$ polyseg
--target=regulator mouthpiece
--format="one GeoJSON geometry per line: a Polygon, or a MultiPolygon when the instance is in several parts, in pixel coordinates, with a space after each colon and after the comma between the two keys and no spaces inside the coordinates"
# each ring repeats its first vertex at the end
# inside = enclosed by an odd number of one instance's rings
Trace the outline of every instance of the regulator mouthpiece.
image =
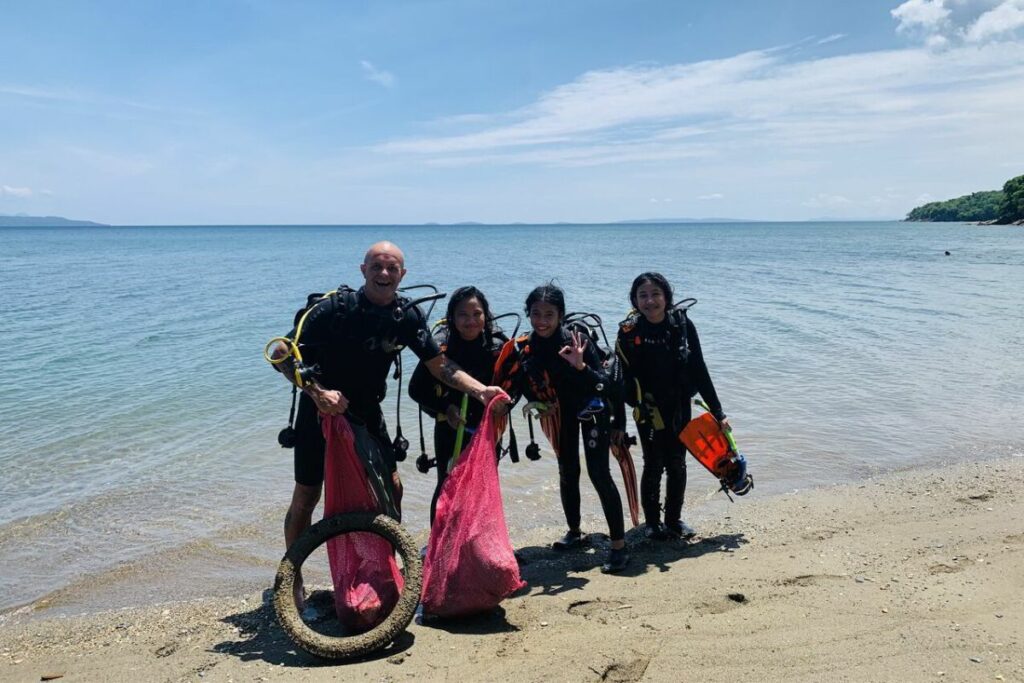
{"type": "Polygon", "coordinates": [[[418,471],[424,474],[428,473],[430,469],[436,466],[436,459],[429,458],[425,453],[417,457],[415,464],[418,471]]]}
{"type": "Polygon", "coordinates": [[[318,364],[308,364],[296,362],[294,371],[297,379],[301,381],[296,382],[299,386],[304,387],[315,379],[320,373],[320,368],[318,364]]]}
{"type": "Polygon", "coordinates": [[[287,426],[280,431],[277,438],[279,445],[283,448],[294,448],[296,441],[296,433],[293,427],[287,426]]]}
{"type": "Polygon", "coordinates": [[[400,435],[395,437],[392,443],[392,447],[394,452],[395,461],[400,462],[406,460],[409,446],[409,441],[400,435]]]}
{"type": "Polygon", "coordinates": [[[534,461],[541,459],[540,446],[535,442],[528,445],[525,450],[526,455],[529,460],[534,461]]]}

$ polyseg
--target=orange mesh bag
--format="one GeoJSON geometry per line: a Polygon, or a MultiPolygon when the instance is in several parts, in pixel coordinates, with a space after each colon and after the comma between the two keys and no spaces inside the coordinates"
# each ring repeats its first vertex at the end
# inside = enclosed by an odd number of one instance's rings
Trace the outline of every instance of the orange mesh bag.
{"type": "MultiPolygon", "coordinates": [[[[334,589],[335,610],[343,628],[355,633],[368,631],[383,621],[394,608],[401,593],[403,581],[396,562],[394,550],[389,542],[375,533],[353,531],[328,540],[327,549],[334,589]]],[[[322,429],[326,441],[325,458],[325,518],[348,512],[380,511],[381,507],[368,480],[366,468],[356,449],[356,436],[348,420],[342,415],[326,416],[322,417],[322,429]]],[[[360,438],[360,445],[367,450],[378,446],[371,438],[360,438]]],[[[355,426],[365,432],[365,427],[355,426]]]]}
{"type": "Polygon", "coordinates": [[[424,564],[422,602],[425,614],[446,617],[460,616],[490,610],[524,585],[509,537],[503,509],[495,449],[497,437],[491,407],[489,405],[479,428],[442,485],[424,564]]]}

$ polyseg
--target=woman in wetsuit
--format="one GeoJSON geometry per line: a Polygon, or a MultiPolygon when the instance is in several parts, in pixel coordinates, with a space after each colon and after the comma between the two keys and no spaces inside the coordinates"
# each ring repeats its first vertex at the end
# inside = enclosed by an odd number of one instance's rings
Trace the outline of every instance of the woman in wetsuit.
{"type": "Polygon", "coordinates": [[[620,325],[616,343],[616,350],[623,368],[625,401],[633,407],[641,442],[644,463],[640,486],[640,497],[646,523],[646,536],[656,540],[691,537],[696,533],[681,518],[686,481],[685,448],[677,436],[691,418],[691,398],[696,392],[700,394],[724,429],[730,429],[703,357],[696,329],[685,313],[685,308],[673,306],[671,286],[661,273],[644,272],[633,281],[629,297],[634,310],[620,325]],[[667,472],[666,495],[662,522],[660,500],[660,484],[663,471],[667,472]]]}
{"type": "MultiPolygon", "coordinates": [[[[473,377],[489,383],[491,379],[495,362],[506,338],[495,327],[487,300],[483,293],[474,286],[458,288],[450,297],[445,319],[435,332],[435,341],[445,354],[473,377]]],[[[415,370],[409,385],[409,395],[425,412],[436,420],[434,431],[434,451],[436,455],[437,482],[430,506],[430,521],[432,526],[442,485],[447,476],[449,462],[453,455],[459,425],[464,421],[461,416],[462,406],[466,404],[464,448],[469,442],[469,436],[481,422],[485,407],[478,402],[467,398],[465,394],[437,381],[421,362],[415,370]]]]}
{"type": "Polygon", "coordinates": [[[608,573],[620,572],[627,566],[629,558],[625,545],[623,510],[618,490],[611,476],[609,450],[611,426],[614,411],[611,405],[612,386],[597,351],[584,334],[566,329],[563,325],[566,309],[562,290],[550,284],[535,288],[526,299],[526,311],[534,331],[507,343],[496,366],[494,383],[502,387],[515,400],[523,396],[536,407],[541,416],[541,424],[558,458],[560,496],[568,528],[565,535],[553,544],[554,549],[563,550],[583,545],[587,541],[580,528],[580,433],[582,429],[588,475],[599,496],[609,529],[611,552],[601,571],[608,573]]]}

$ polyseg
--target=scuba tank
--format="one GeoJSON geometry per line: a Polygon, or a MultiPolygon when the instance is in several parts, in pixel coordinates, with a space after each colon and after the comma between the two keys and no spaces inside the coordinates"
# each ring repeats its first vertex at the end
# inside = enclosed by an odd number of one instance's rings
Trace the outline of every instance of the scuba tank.
{"type": "MultiPolygon", "coordinates": [[[[312,293],[308,295],[306,305],[295,313],[293,324],[295,328],[294,337],[274,337],[264,347],[264,358],[276,368],[285,369],[284,361],[291,361],[292,394],[288,425],[278,434],[278,443],[284,448],[294,448],[296,440],[294,425],[297,391],[316,378],[320,371],[319,365],[306,363],[302,355],[301,335],[306,318],[320,302],[335,299],[340,310],[338,314],[343,315],[359,306],[356,290],[342,283],[336,290],[324,293],[312,293]],[[273,354],[272,349],[281,344],[287,351],[283,354],[273,354]]],[[[398,288],[400,293],[420,289],[430,289],[431,294],[411,299],[397,298],[392,313],[396,321],[401,321],[407,311],[421,304],[430,303],[426,317],[431,314],[437,301],[447,296],[432,285],[424,284],[398,288]]],[[[400,413],[402,386],[401,346],[395,360],[396,367],[393,377],[399,382],[396,405],[396,435],[391,445],[396,462],[406,458],[409,443],[402,433],[400,413]]]]}
{"type": "MultiPolygon", "coordinates": [[[[423,423],[423,409],[421,405],[418,410],[420,453],[415,462],[417,470],[421,473],[426,474],[433,468],[437,466],[437,459],[429,457],[426,451],[426,441],[423,423]]],[[[499,459],[507,454],[513,463],[519,463],[519,453],[515,432],[509,420],[509,443],[506,448],[499,439],[497,446],[499,459]]],[[[521,316],[513,312],[490,317],[488,321],[492,324],[499,320],[512,317],[516,320],[512,338],[517,335],[521,324],[521,316]]],[[[464,434],[474,434],[475,430],[461,426],[458,430],[459,437],[453,457],[449,461],[449,471],[457,460],[457,455],[461,450],[461,440],[464,434]]],[[[435,335],[436,340],[439,329],[448,325],[448,318],[441,318],[432,326],[431,330],[435,335]]],[[[505,340],[505,334],[501,328],[494,325],[492,331],[486,334],[493,334],[494,339],[505,340]]],[[[464,421],[469,396],[463,395],[461,413],[464,421]]],[[[437,384],[438,397],[446,387],[442,384],[437,384]]],[[[444,343],[439,342],[443,352],[446,348],[444,343]]],[[[437,419],[441,421],[443,417],[439,415],[437,419]]],[[[447,339],[447,334],[443,338],[447,339]]]]}
{"type": "MultiPolygon", "coordinates": [[[[610,396],[617,396],[621,390],[622,380],[622,369],[605,333],[601,317],[594,313],[575,311],[566,314],[562,320],[562,326],[568,331],[581,334],[586,341],[593,346],[611,381],[611,388],[598,384],[598,391],[610,396]]],[[[545,401],[536,401],[525,404],[522,411],[528,425],[530,442],[525,451],[528,459],[536,461],[541,458],[540,448],[535,439],[533,420],[548,411],[552,404],[545,401]]],[[[596,414],[608,409],[608,402],[599,395],[595,395],[579,412],[576,417],[581,421],[594,420],[596,414]]],[[[557,451],[557,445],[552,442],[552,447],[557,451]]]]}
{"type": "MultiPolygon", "coordinates": [[[[671,343],[675,350],[675,360],[673,373],[680,382],[684,381],[686,368],[689,362],[690,352],[687,334],[687,311],[697,303],[697,299],[690,297],[682,300],[669,307],[666,311],[666,318],[672,329],[671,343]]],[[[634,385],[628,389],[623,387],[624,394],[629,391],[627,402],[633,405],[633,417],[637,425],[645,424],[651,427],[647,439],[653,439],[655,432],[666,428],[666,421],[652,395],[643,391],[638,379],[634,379],[634,385]]],[[[620,325],[620,329],[635,334],[634,329],[642,318],[642,314],[633,307],[627,314],[626,318],[620,325]]],[[[627,362],[621,348],[615,356],[623,362],[627,362]]],[[[636,336],[636,343],[640,344],[640,337],[636,336]]]]}

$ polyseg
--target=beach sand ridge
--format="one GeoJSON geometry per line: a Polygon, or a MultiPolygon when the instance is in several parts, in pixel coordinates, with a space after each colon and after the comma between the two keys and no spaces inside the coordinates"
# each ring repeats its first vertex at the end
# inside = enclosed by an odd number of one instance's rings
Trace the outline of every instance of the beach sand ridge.
{"type": "Polygon", "coordinates": [[[587,552],[556,554],[537,544],[519,548],[529,591],[506,601],[495,613],[455,622],[412,626],[393,646],[366,661],[328,666],[296,650],[277,626],[264,594],[216,598],[70,617],[47,616],[45,605],[28,605],[0,622],[0,680],[135,681],[412,680],[617,681],[1024,680],[1024,457],[889,474],[861,483],[773,497],[741,499],[716,521],[703,524],[695,543],[651,543],[632,531],[633,564],[623,576],[600,574],[606,540],[598,538],[587,552]]]}

